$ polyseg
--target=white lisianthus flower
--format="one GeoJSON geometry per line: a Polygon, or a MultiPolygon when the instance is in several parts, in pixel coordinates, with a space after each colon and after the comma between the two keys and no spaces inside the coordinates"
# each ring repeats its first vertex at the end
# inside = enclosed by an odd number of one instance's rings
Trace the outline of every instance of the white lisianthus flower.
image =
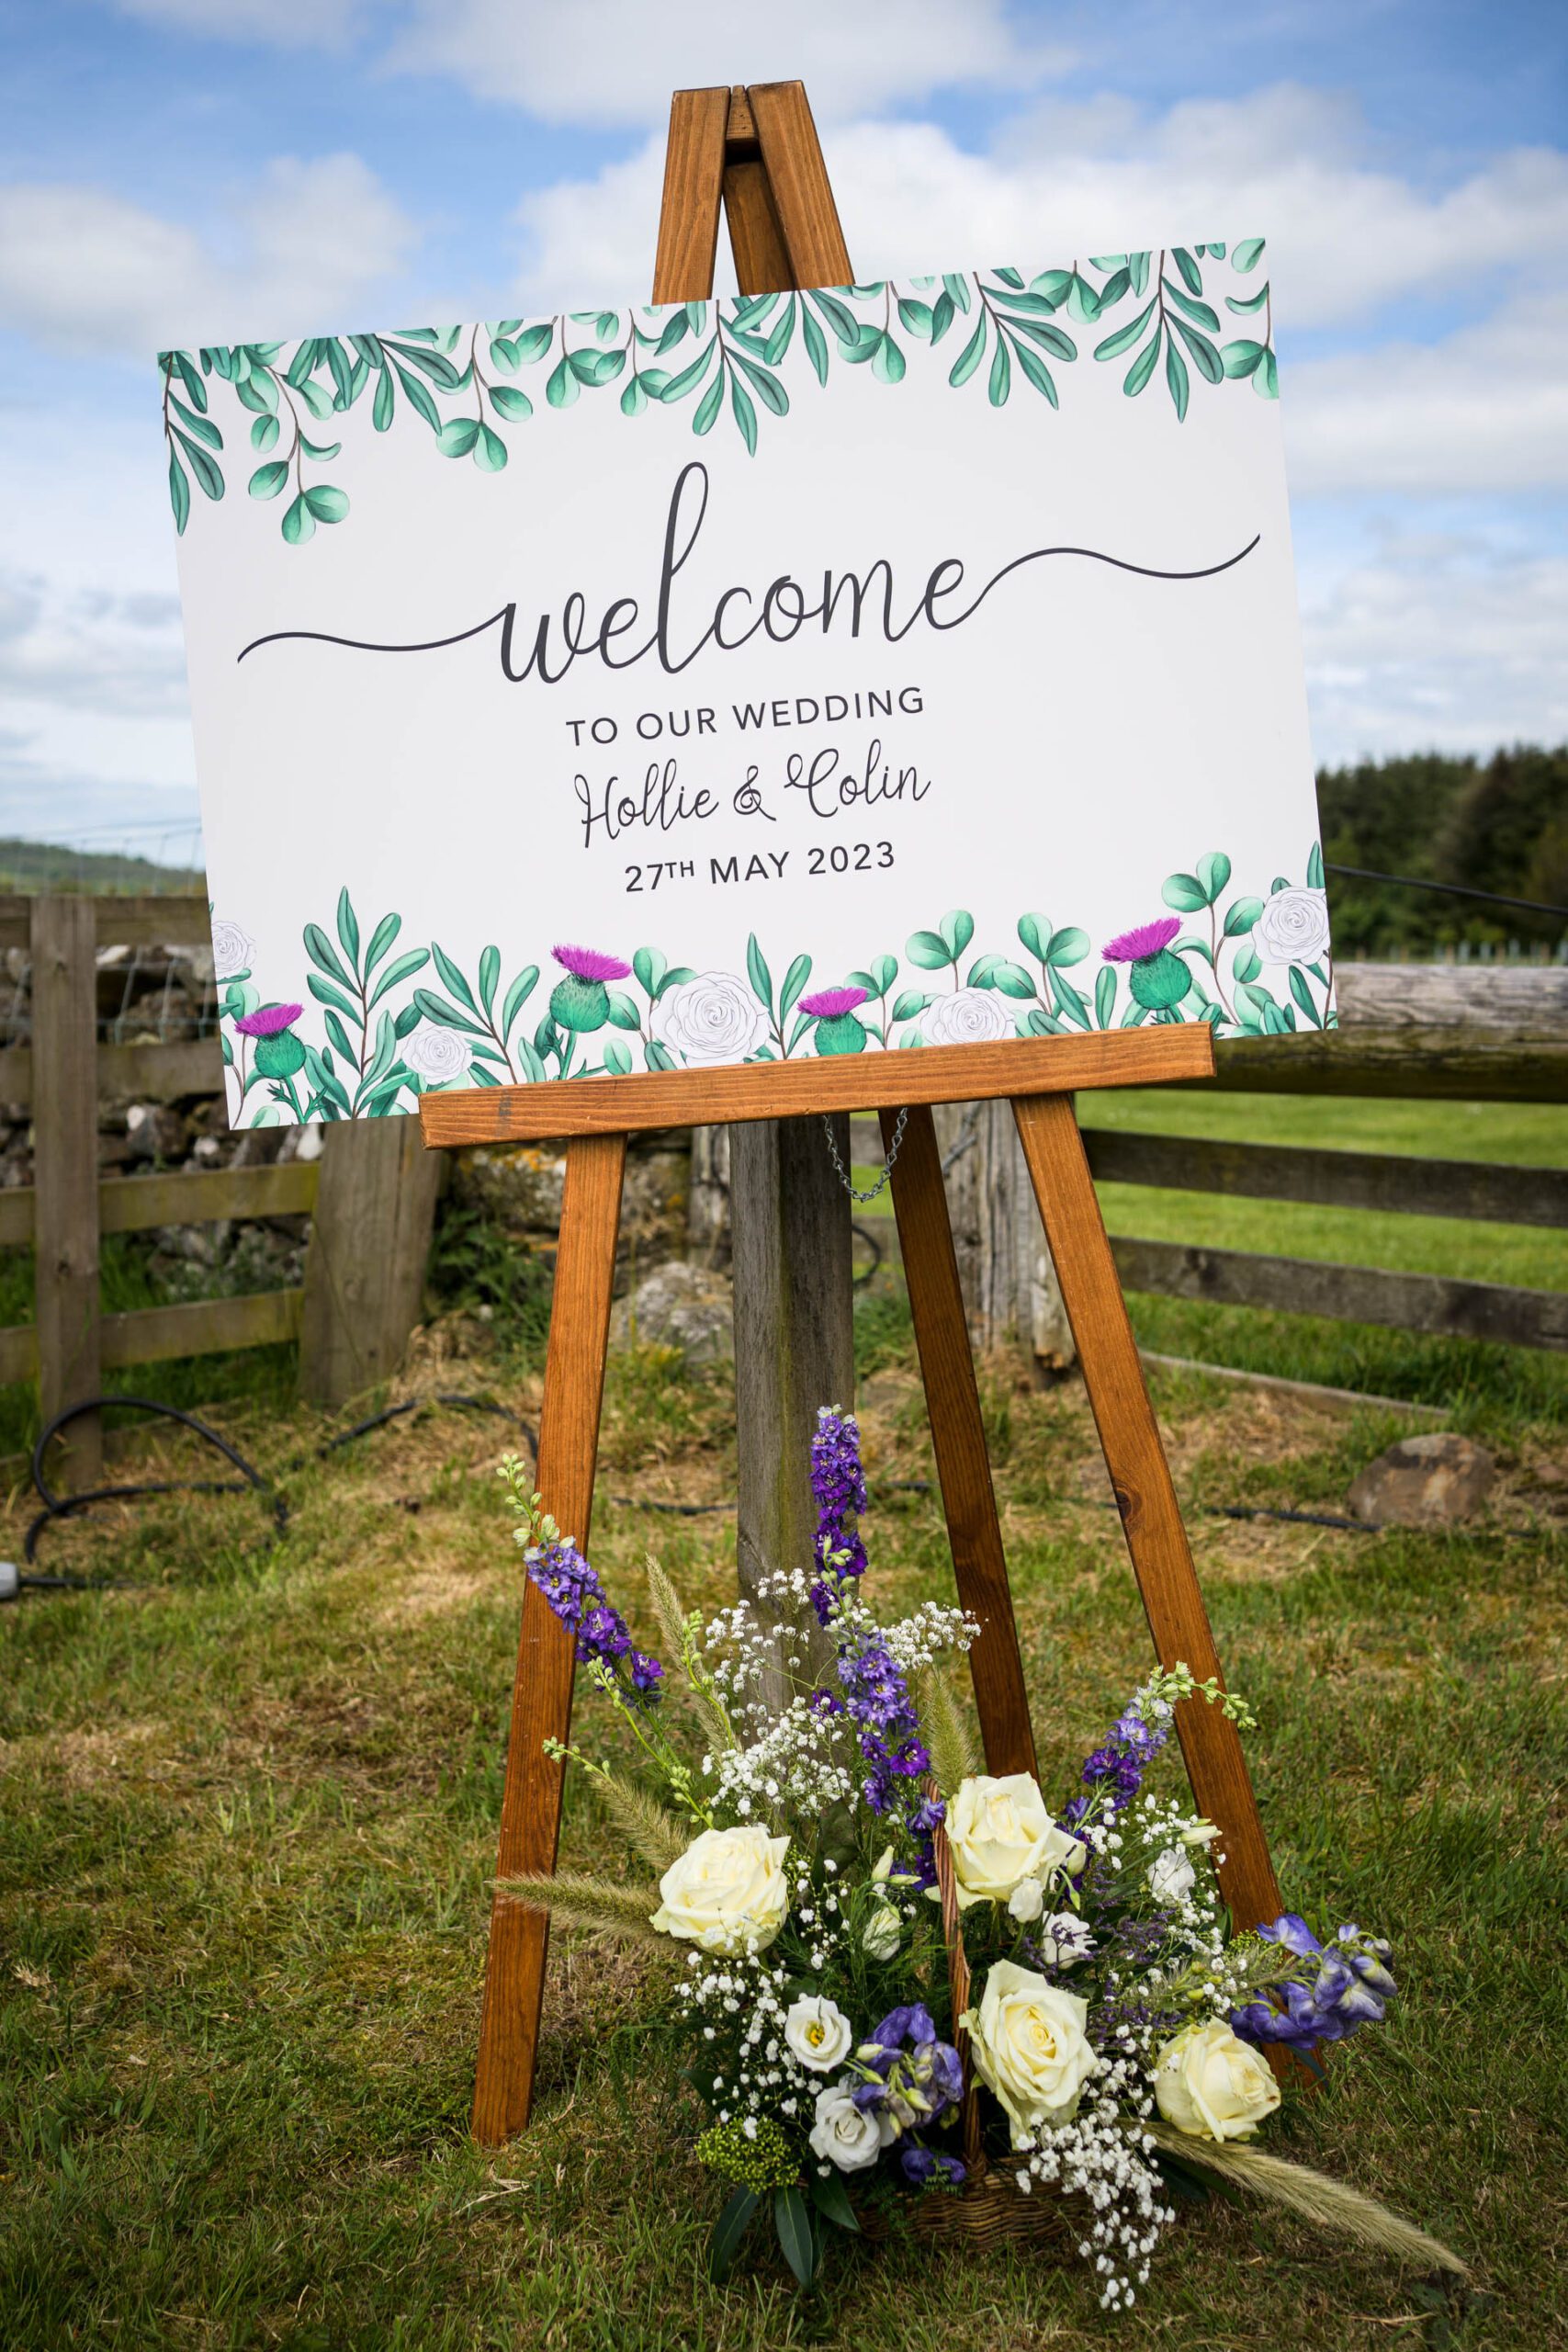
{"type": "Polygon", "coordinates": [[[460,1076],[468,1067],[469,1052],[461,1034],[443,1024],[423,1021],[402,1046],[402,1058],[409,1069],[432,1084],[442,1084],[460,1076]]]}
{"type": "Polygon", "coordinates": [[[822,1996],[801,1996],[791,2005],[784,2017],[784,2041],[791,2052],[808,2071],[826,2074],[840,2064],[849,2052],[853,2037],[849,2019],[834,2002],[822,1996]]]}
{"type": "Polygon", "coordinates": [[[1094,1949],[1092,1933],[1085,1921],[1072,1912],[1056,1913],[1043,1922],[1032,1940],[1046,1964],[1061,1968],[1074,1967],[1089,1957],[1094,1949]]]}
{"type": "Polygon", "coordinates": [[[901,1947],[903,1928],[899,1913],[893,1905],[885,1902],[878,1905],[870,1915],[862,1934],[862,1947],[869,1958],[885,1962],[894,1958],[901,1947]]]}
{"type": "Polygon", "coordinates": [[[1331,944],[1325,890],[1303,887],[1279,891],[1268,899],[1251,933],[1252,943],[1262,962],[1277,964],[1309,963],[1323,956],[1331,944]]]}
{"type": "Polygon", "coordinates": [[[1034,1878],[1026,1878],[1020,1881],[1009,1898],[1007,1907],[1011,1917],[1022,1925],[1040,1919],[1044,1905],[1044,1890],[1041,1881],[1034,1878]]]}
{"type": "Polygon", "coordinates": [[[1174,1905],[1189,1894],[1196,1883],[1196,1871],[1186,1852],[1179,1846],[1165,1849],[1157,1856],[1148,1871],[1147,1880],[1151,1894],[1160,1905],[1174,1905]]]}
{"type": "Polygon", "coordinates": [[[1010,2118],[1012,2146],[1030,2147],[1042,2126],[1058,2126],[1069,2120],[1077,2109],[1083,2088],[1100,2063],[1086,2037],[1087,2001],[1051,1984],[1043,1975],[1004,1960],[989,1968],[979,2006],[964,2014],[976,2070],[1010,2118]]]}
{"type": "Polygon", "coordinates": [[[789,1890],[783,1865],[790,1842],[787,1836],[770,1836],[762,1826],[748,1824],[734,1828],[704,1830],[682,1856],[665,1871],[660,1883],[661,1903],[650,1920],[655,1928],[705,1951],[728,1954],[769,1946],[778,1935],[789,1908],[789,1890]]]}
{"type": "Polygon", "coordinates": [[[1259,2122],[1280,2105],[1280,2090],[1266,2061],[1221,2021],[1189,2026],[1164,2046],[1157,2057],[1154,2077],[1155,2099],[1163,2117],[1178,2130],[1190,2136],[1224,2141],[1251,2136],[1259,2122]]]}
{"type": "Polygon", "coordinates": [[[1048,1881],[1063,1871],[1075,1875],[1087,1860],[1087,1848],[1055,1824],[1033,1777],[1021,1773],[999,1777],[974,1775],[962,1781],[946,1807],[946,1835],[953,1861],[958,1903],[962,1908],[985,1899],[1006,1903],[1023,1878],[1048,1881]]]}
{"type": "Polygon", "coordinates": [[[1183,1829],[1180,1834],[1182,1845],[1190,1849],[1209,1846],[1222,1835],[1218,1826],[1212,1822],[1199,1818],[1183,1829]]]}
{"type": "Polygon", "coordinates": [[[816,2121],[807,2138],[816,2155],[846,2172],[863,2171],[872,2166],[893,2136],[893,2128],[886,2117],[864,2112],[854,2105],[852,2095],[854,2085],[847,2079],[818,2093],[815,2108],[816,2121]]]}
{"type": "Polygon", "coordinates": [[[942,996],[919,1016],[919,1034],[927,1046],[964,1045],[1002,1039],[1015,1035],[1015,1016],[1006,999],[991,989],[964,988],[942,996]]]}
{"type": "Polygon", "coordinates": [[[734,974],[709,971],[665,989],[650,1017],[651,1033],[677,1059],[688,1067],[739,1063],[768,1040],[769,1016],[744,979],[734,974]]]}

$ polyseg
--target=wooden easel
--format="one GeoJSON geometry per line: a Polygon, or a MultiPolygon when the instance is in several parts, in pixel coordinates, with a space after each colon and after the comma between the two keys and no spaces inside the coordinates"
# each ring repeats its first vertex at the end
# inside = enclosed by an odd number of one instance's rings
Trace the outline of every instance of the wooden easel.
{"type": "MultiPolygon", "coordinates": [[[[1010,1098],[1072,1329],[1141,1597],[1161,1663],[1184,1660],[1201,1680],[1220,1666],[1075,1115],[1073,1091],[1213,1076],[1213,1031],[1201,1023],[962,1046],[429,1094],[420,1107],[425,1143],[434,1148],[567,1137],[566,1177],[540,1427],[537,1481],[548,1510],[588,1547],[623,1174],[629,1135],[643,1130],[876,1108],[887,1139],[900,1107],[908,1114],[891,1183],[959,1597],[987,1627],[971,1657],[987,1767],[998,1774],[1036,1769],[1026,1692],[931,1105],[1010,1098]]],[[[803,85],[678,92],[672,104],[653,300],[702,300],[711,295],[722,196],[742,293],[852,282],[852,274],[803,85]]],[[[502,1804],[498,1877],[554,1870],[564,1774],[542,1743],[568,1739],[574,1675],[573,1642],[532,1585],[525,1586],[502,1804]]],[[[498,1896],[493,1905],[471,2129],[482,2145],[500,2144],[528,2120],[539,2028],[549,1915],[498,1896]]],[[[1221,1888],[1239,1928],[1276,1917],[1280,1897],[1236,1731],[1217,1709],[1197,1701],[1178,1709],[1178,1727],[1197,1806],[1224,1829],[1221,1888]]]]}

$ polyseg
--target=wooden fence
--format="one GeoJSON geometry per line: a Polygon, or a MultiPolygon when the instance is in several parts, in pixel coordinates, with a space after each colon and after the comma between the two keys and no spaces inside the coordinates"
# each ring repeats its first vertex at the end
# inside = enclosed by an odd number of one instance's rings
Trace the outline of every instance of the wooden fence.
{"type": "MultiPolygon", "coordinates": [[[[187,1042],[99,1044],[96,1017],[96,952],[100,946],[207,944],[209,909],[200,898],[41,897],[0,899],[0,946],[30,952],[32,1042],[0,1049],[0,1101],[30,1106],[34,1140],[34,1185],[0,1192],[0,1244],[35,1247],[35,1322],[0,1329],[0,1383],[38,1378],[43,1419],[102,1392],[104,1373],[136,1364],[299,1339],[302,1390],[322,1405],[336,1405],[395,1370],[419,1315],[440,1160],[422,1148],[417,1122],[401,1118],[330,1126],[319,1162],[107,1178],[98,1174],[99,1097],[164,1102],[222,1091],[221,1047],[216,1035],[187,1042]],[[105,1315],[98,1292],[100,1236],[171,1226],[305,1214],[313,1219],[301,1286],[105,1315]]],[[[72,1428],[74,1481],[89,1483],[100,1456],[98,1431],[88,1417],[72,1428]]]]}

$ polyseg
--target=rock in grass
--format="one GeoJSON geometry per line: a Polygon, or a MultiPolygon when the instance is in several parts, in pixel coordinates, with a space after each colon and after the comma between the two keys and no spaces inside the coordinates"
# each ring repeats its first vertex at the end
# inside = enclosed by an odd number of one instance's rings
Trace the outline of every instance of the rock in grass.
{"type": "Polygon", "coordinates": [[[1372,1523],[1415,1527],[1450,1526],[1470,1519],[1481,1509],[1495,1478],[1495,1457],[1482,1445],[1456,1432],[1430,1432],[1405,1439],[1386,1450],[1363,1470],[1349,1487],[1347,1505],[1353,1515],[1372,1523]]]}
{"type": "Polygon", "coordinates": [[[653,1343],[678,1349],[689,1363],[705,1364],[728,1360],[733,1353],[730,1283],[727,1276],[679,1261],[671,1261],[651,1271],[613,1311],[612,1334],[620,1342],[653,1343]]]}

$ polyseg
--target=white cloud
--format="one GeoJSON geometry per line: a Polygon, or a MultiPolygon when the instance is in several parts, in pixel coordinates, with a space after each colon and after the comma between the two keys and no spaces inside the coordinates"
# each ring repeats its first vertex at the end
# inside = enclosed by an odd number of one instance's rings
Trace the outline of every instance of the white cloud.
{"type": "Polygon", "coordinates": [[[1390,531],[1362,559],[1303,580],[1303,622],[1314,754],[1328,764],[1425,747],[1484,752],[1511,741],[1568,741],[1568,684],[1561,652],[1568,638],[1568,560],[1555,555],[1505,551],[1478,533],[1390,531]]]}
{"type": "Polygon", "coordinates": [[[943,86],[1004,83],[1026,87],[1066,62],[1062,52],[1024,40],[1002,0],[796,0],[787,10],[749,0],[421,0],[414,21],[392,46],[389,62],[399,69],[450,74],[481,98],[511,100],[543,120],[600,127],[662,122],[672,89],[801,77],[818,118],[833,119],[920,98],[943,86]]]}
{"type": "Polygon", "coordinates": [[[15,183],[0,188],[0,322],[49,344],[144,358],[168,345],[284,336],[344,325],[376,288],[401,270],[417,239],[413,225],[360,157],[345,153],[317,159],[276,158],[258,174],[234,205],[201,233],[97,187],[73,183],[15,183]]]}
{"type": "Polygon", "coordinates": [[[119,14],[180,33],[285,48],[342,49],[361,27],[366,12],[359,0],[114,0],[119,14]]]}

